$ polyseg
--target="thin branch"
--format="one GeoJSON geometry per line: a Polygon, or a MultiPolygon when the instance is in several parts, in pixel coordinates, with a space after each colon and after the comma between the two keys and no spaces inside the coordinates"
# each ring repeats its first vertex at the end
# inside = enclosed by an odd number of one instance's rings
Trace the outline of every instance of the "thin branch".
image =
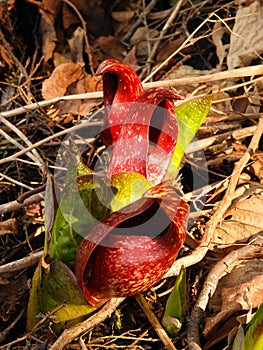
{"type": "Polygon", "coordinates": [[[20,270],[25,269],[38,263],[43,254],[43,251],[38,251],[40,252],[35,252],[23,258],[0,266],[0,275],[12,273],[20,270]]]}
{"type": "MultiPolygon", "coordinates": [[[[153,87],[157,87],[161,86],[166,87],[175,87],[194,84],[209,83],[218,81],[222,80],[242,78],[242,77],[261,76],[263,75],[263,65],[254,65],[256,66],[244,67],[235,69],[201,76],[189,77],[175,79],[155,81],[156,82],[143,83],[143,87],[147,90],[153,87]]],[[[75,100],[83,100],[81,99],[93,100],[102,99],[103,95],[103,91],[98,91],[96,92],[92,92],[80,94],[68,95],[55,98],[34,103],[27,105],[8,111],[1,112],[0,115],[5,118],[11,117],[41,108],[46,107],[51,105],[62,101],[75,100]]],[[[236,89],[237,85],[234,85],[227,88],[229,90],[236,89]]],[[[220,88],[219,91],[223,91],[220,88]]]]}
{"type": "Polygon", "coordinates": [[[149,80],[158,72],[164,67],[165,67],[172,58],[177,54],[192,40],[194,36],[209,20],[209,18],[208,18],[202,22],[189,36],[179,47],[178,49],[177,49],[166,59],[154,70],[144,79],[144,83],[149,80]]]}
{"type": "Polygon", "coordinates": [[[122,43],[125,45],[127,45],[127,43],[136,30],[139,26],[142,21],[143,21],[143,17],[148,13],[150,12],[157,2],[159,0],[152,0],[145,9],[145,11],[141,13],[136,21],[131,27],[127,33],[122,37],[121,42],[122,43]]]}
{"type": "MultiPolygon", "coordinates": [[[[0,121],[4,124],[11,130],[19,136],[25,143],[27,145],[30,147],[33,146],[33,145],[29,139],[15,126],[7,120],[0,114],[0,121]]],[[[44,163],[44,162],[39,154],[35,148],[34,146],[32,149],[32,152],[36,160],[43,165],[44,163]]],[[[28,152],[24,152],[24,154],[26,153],[28,152]]],[[[23,152],[25,150],[24,148],[23,152]]]]}
{"type": "Polygon", "coordinates": [[[152,62],[155,56],[157,50],[159,46],[167,31],[177,15],[181,7],[184,2],[184,0],[179,0],[174,8],[171,13],[169,17],[161,31],[159,36],[155,41],[149,56],[148,57],[146,64],[141,74],[141,76],[143,76],[147,69],[148,65],[150,65],[152,62]]]}
{"type": "Polygon", "coordinates": [[[31,196],[22,202],[22,203],[18,201],[17,200],[6,203],[0,205],[0,215],[10,212],[16,211],[24,207],[25,206],[35,203],[37,203],[42,200],[44,199],[44,192],[36,194],[35,194],[31,196]]]}
{"type": "Polygon", "coordinates": [[[0,177],[1,177],[7,180],[12,183],[24,188],[28,189],[29,190],[33,190],[33,187],[27,185],[22,183],[22,182],[16,180],[0,172],[0,177]]]}
{"type": "Polygon", "coordinates": [[[86,125],[93,126],[97,126],[101,125],[101,122],[88,122],[87,120],[87,123],[81,123],[76,125],[72,127],[61,131],[37,142],[26,148],[20,151],[15,154],[0,160],[0,164],[3,164],[7,162],[12,161],[16,159],[20,156],[44,144],[58,137],[65,135],[82,128],[86,125]]]}
{"type": "MultiPolygon", "coordinates": [[[[0,129],[0,134],[8,141],[14,145],[19,149],[24,149],[24,146],[23,146],[12,137],[7,134],[4,130],[0,129]]],[[[39,160],[32,154],[30,153],[32,152],[28,152],[27,155],[32,161],[36,163],[39,160]]]]}
{"type": "Polygon", "coordinates": [[[147,317],[152,326],[157,334],[164,345],[165,349],[170,350],[176,350],[176,348],[169,337],[157,318],[151,310],[145,299],[142,294],[139,294],[135,296],[135,298],[137,302],[147,317]]]}
{"type": "Polygon", "coordinates": [[[86,23],[77,7],[70,1],[68,0],[62,0],[71,7],[76,13],[82,25],[84,32],[84,36],[87,52],[89,60],[89,65],[91,72],[92,75],[94,76],[93,59],[91,52],[90,46],[88,38],[87,29],[86,23]]]}

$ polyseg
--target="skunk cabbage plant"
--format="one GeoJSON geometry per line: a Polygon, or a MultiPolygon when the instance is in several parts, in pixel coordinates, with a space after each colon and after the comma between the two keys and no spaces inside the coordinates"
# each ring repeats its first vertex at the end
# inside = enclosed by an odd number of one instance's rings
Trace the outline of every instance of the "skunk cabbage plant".
{"type": "MultiPolygon", "coordinates": [[[[174,101],[182,98],[169,88],[153,88],[144,92],[137,74],[129,67],[115,60],[109,59],[100,64],[96,73],[103,75],[103,86],[105,113],[105,121],[99,135],[106,147],[110,146],[112,150],[108,167],[104,173],[99,173],[85,165],[77,151],[72,151],[72,159],[69,173],[57,209],[47,184],[46,195],[46,227],[45,254],[35,274],[32,285],[28,310],[28,328],[32,329],[37,321],[36,317],[38,313],[47,313],[62,305],[62,309],[54,313],[57,323],[63,326],[73,324],[112,297],[121,297],[130,296],[146,290],[161,279],[174,262],[185,240],[189,206],[181,197],[180,193],[169,179],[175,176],[182,154],[175,158],[179,133],[183,133],[181,121],[179,130],[175,112],[174,101]],[[171,163],[175,159],[176,167],[171,163]]],[[[180,120],[187,124],[187,119],[181,109],[180,120]]],[[[200,117],[191,132],[191,136],[201,122],[200,117]]],[[[185,135],[180,135],[182,141],[185,135]]],[[[181,149],[185,148],[186,141],[181,149]]],[[[189,115],[193,113],[192,108],[189,115]]]]}
{"type": "Polygon", "coordinates": [[[166,88],[154,88],[143,93],[131,107],[127,114],[111,157],[107,175],[111,183],[118,175],[119,183],[116,195],[112,202],[114,212],[92,229],[82,242],[77,252],[75,270],[77,278],[86,298],[90,304],[95,306],[112,297],[122,297],[136,294],[147,289],[159,280],[172,265],[185,239],[186,233],[186,220],[188,212],[188,205],[179,197],[174,188],[163,183],[176,143],[177,135],[177,123],[174,115],[170,108],[172,99],[177,99],[178,95],[166,88]],[[138,200],[124,203],[121,198],[125,195],[125,188],[133,188],[136,174],[142,176],[153,186],[143,193],[138,193],[138,200]],[[150,126],[151,119],[156,109],[163,119],[161,130],[150,126]],[[159,134],[151,152],[149,149],[151,130],[159,134]],[[122,205],[114,206],[117,195],[121,200],[122,205]],[[157,110],[159,105],[163,105],[161,112],[157,110]]]}

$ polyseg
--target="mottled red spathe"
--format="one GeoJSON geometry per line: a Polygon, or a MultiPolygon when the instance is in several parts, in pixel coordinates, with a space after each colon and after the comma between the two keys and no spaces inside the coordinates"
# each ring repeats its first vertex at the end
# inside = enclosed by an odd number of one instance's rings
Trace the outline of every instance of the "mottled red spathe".
{"type": "Polygon", "coordinates": [[[82,242],[77,253],[76,264],[76,275],[85,297],[91,305],[95,306],[100,304],[112,297],[127,297],[145,291],[161,279],[171,266],[175,260],[186,236],[186,223],[189,207],[176,193],[172,187],[160,185],[146,193],[145,197],[126,207],[122,211],[114,213],[101,223],[94,227],[82,242]],[[151,191],[156,194],[151,199],[151,191]],[[161,195],[165,192],[165,200],[161,195]]]}

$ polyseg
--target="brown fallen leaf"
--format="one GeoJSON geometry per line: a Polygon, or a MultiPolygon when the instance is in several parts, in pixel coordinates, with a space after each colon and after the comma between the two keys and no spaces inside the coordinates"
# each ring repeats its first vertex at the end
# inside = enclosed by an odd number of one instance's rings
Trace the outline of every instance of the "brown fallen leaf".
{"type": "Polygon", "coordinates": [[[240,5],[240,6],[236,14],[234,27],[230,37],[230,43],[229,52],[227,57],[227,61],[228,69],[233,69],[239,67],[249,66],[252,60],[259,58],[263,51],[262,40],[263,42],[263,33],[262,29],[263,25],[263,5],[261,1],[256,0],[256,1],[251,2],[250,6],[246,6],[240,5]]]}
{"type": "Polygon", "coordinates": [[[70,63],[66,63],[62,64],[55,68],[52,74],[48,79],[44,80],[42,87],[42,94],[44,99],[50,99],[58,97],[65,95],[68,88],[71,84],[83,78],[84,76],[83,72],[83,68],[78,64],[72,62],[70,63]]]}
{"type": "Polygon", "coordinates": [[[255,176],[259,178],[261,184],[263,184],[263,153],[261,152],[256,152],[252,158],[254,161],[251,165],[249,169],[250,170],[252,171],[255,176]]]}
{"type": "Polygon", "coordinates": [[[120,61],[122,61],[124,58],[126,54],[126,47],[122,44],[118,38],[111,36],[102,36],[97,39],[97,42],[99,46],[104,53],[107,59],[108,58],[114,58],[120,61]]]}
{"type": "Polygon", "coordinates": [[[28,289],[28,280],[26,271],[22,272],[22,274],[20,271],[12,275],[6,274],[2,275],[0,279],[0,335],[0,341],[1,343],[12,329],[15,324],[14,320],[18,317],[19,312],[21,312],[21,309],[26,307],[27,299],[25,297],[25,293],[28,289]]]}
{"type": "Polygon", "coordinates": [[[128,65],[129,66],[135,71],[137,72],[140,68],[140,65],[139,67],[136,55],[136,46],[135,44],[125,57],[123,61],[122,61],[123,63],[128,65]]]}
{"type": "Polygon", "coordinates": [[[208,349],[222,339],[227,337],[228,335],[239,323],[237,316],[241,314],[245,310],[249,310],[256,307],[259,307],[263,301],[263,260],[255,258],[254,259],[239,261],[234,269],[220,280],[215,293],[210,300],[209,305],[210,313],[215,316],[207,317],[203,334],[207,340],[207,342],[204,349],[208,349]]]}
{"type": "Polygon", "coordinates": [[[263,203],[263,190],[259,188],[253,194],[249,193],[252,192],[248,189],[249,196],[247,198],[244,194],[239,198],[237,198],[230,208],[226,211],[223,217],[221,223],[217,227],[213,235],[210,249],[214,249],[215,245],[216,245],[221,249],[228,245],[232,245],[235,243],[240,242],[246,240],[250,237],[255,235],[260,232],[263,228],[263,217],[262,213],[263,203]]]}
{"type": "MultiPolygon", "coordinates": [[[[101,77],[93,76],[86,73],[81,65],[76,63],[71,62],[62,64],[55,68],[51,76],[43,82],[42,89],[42,94],[45,99],[50,99],[67,95],[80,94],[88,92],[92,92],[102,90],[101,77]]],[[[72,114],[76,114],[79,116],[87,115],[94,107],[98,105],[98,100],[76,100],[72,99],[67,101],[60,101],[50,108],[47,114],[49,118],[58,123],[64,122],[64,124],[69,122],[73,119],[72,114]]]]}
{"type": "Polygon", "coordinates": [[[63,50],[61,52],[55,51],[53,55],[53,62],[55,67],[59,66],[60,64],[73,62],[75,63],[79,63],[81,66],[83,63],[83,58],[84,36],[84,31],[81,27],[77,27],[70,38],[68,39],[67,40],[67,44],[63,50]]]}
{"type": "Polygon", "coordinates": [[[226,30],[222,25],[223,24],[219,21],[216,21],[214,25],[214,28],[212,34],[212,40],[216,48],[216,52],[219,62],[217,66],[218,69],[220,70],[222,66],[225,56],[226,58],[226,53],[227,45],[223,45],[222,38],[223,40],[223,36],[226,30]]]}
{"type": "MultiPolygon", "coordinates": [[[[62,62],[68,62],[70,58],[72,62],[77,62],[74,57],[74,52],[71,52],[72,47],[70,41],[73,38],[71,34],[74,28],[83,28],[83,23],[87,23],[87,35],[91,35],[96,38],[102,35],[108,35],[111,31],[111,22],[107,14],[111,6],[94,0],[89,0],[88,2],[80,0],[73,0],[67,3],[62,0],[52,1],[54,0],[44,0],[39,3],[39,11],[41,15],[40,32],[42,44],[42,50],[44,58],[44,66],[48,67],[49,66],[56,65],[62,62]]],[[[88,48],[83,44],[85,50],[88,48]]]]}
{"type": "Polygon", "coordinates": [[[18,223],[16,218],[13,218],[0,222],[0,236],[8,234],[17,235],[18,233],[18,223]]]}
{"type": "Polygon", "coordinates": [[[131,10],[127,10],[129,11],[113,11],[111,12],[111,16],[115,21],[120,22],[128,22],[135,16],[135,12],[131,10]]]}

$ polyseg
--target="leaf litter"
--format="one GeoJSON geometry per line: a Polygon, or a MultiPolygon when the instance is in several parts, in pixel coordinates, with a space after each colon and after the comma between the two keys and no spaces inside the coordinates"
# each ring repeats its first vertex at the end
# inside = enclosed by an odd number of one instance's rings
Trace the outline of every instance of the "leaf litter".
{"type": "MultiPolygon", "coordinates": [[[[37,149],[49,167],[54,165],[56,152],[62,140],[62,136],[57,136],[58,131],[73,127],[80,118],[88,115],[100,107],[101,99],[72,99],[16,115],[16,108],[37,101],[48,100],[55,97],[101,91],[101,82],[92,74],[100,62],[107,57],[116,58],[127,63],[140,74],[147,63],[150,73],[157,70],[152,79],[160,84],[172,79],[190,78],[187,83],[176,87],[178,93],[190,99],[215,90],[212,107],[197,136],[201,141],[213,136],[213,143],[203,148],[208,165],[209,185],[205,196],[196,195],[191,180],[191,166],[199,176],[203,176],[198,160],[200,155],[198,150],[184,158],[184,165],[180,171],[184,192],[197,201],[204,203],[201,213],[193,211],[193,225],[188,233],[193,245],[186,244],[177,263],[185,265],[189,284],[187,313],[191,320],[196,320],[193,313],[194,305],[200,305],[198,298],[205,286],[205,278],[211,269],[239,249],[252,246],[256,238],[262,236],[262,138],[258,142],[249,160],[241,170],[242,178],[238,181],[229,204],[209,237],[210,245],[201,258],[195,258],[200,250],[193,247],[202,243],[217,207],[224,201],[229,179],[235,177],[234,166],[245,153],[253,135],[246,128],[258,126],[261,113],[262,87],[262,76],[251,74],[244,78],[233,68],[246,67],[249,73],[253,65],[262,65],[261,22],[262,4],[259,0],[237,5],[230,2],[197,2],[193,5],[187,2],[181,2],[180,10],[159,45],[153,62],[147,62],[149,53],[159,35],[173,8],[170,4],[158,1],[141,3],[129,1],[112,3],[89,1],[87,6],[85,2],[75,0],[69,3],[65,1],[45,1],[38,3],[31,1],[19,2],[6,0],[0,3],[0,10],[2,21],[0,34],[1,48],[1,113],[11,112],[8,120],[34,144],[52,134],[52,139],[41,144],[37,149]],[[209,81],[211,74],[230,71],[229,79],[209,81]],[[188,37],[201,24],[200,28],[190,44],[184,44],[188,37]],[[197,76],[205,77],[202,83],[190,79],[197,76]],[[229,130],[224,139],[219,137],[229,130]]],[[[40,327],[33,336],[25,331],[25,304],[35,265],[34,258],[22,272],[19,268],[20,260],[36,253],[43,248],[43,231],[39,230],[44,221],[34,220],[28,209],[16,201],[26,190],[21,184],[37,189],[45,180],[45,171],[40,164],[34,163],[25,154],[17,158],[17,147],[1,132],[0,139],[1,162],[0,167],[1,210],[2,215],[0,256],[1,298],[1,348],[11,343],[11,348],[31,348],[48,343],[54,349],[58,348],[55,337],[46,329],[40,327]],[[11,219],[15,219],[15,226],[4,226],[11,219]],[[10,263],[16,264],[11,273],[10,263]],[[10,236],[10,227],[16,233],[10,236]],[[4,161],[12,155],[12,161],[4,161]]],[[[258,250],[235,260],[230,270],[226,269],[223,278],[219,273],[214,295],[207,295],[209,300],[202,323],[204,330],[194,342],[195,346],[200,340],[202,349],[224,349],[228,343],[228,335],[240,328],[240,317],[248,312],[252,314],[262,303],[262,243],[258,250]]],[[[88,337],[62,338],[61,343],[80,349],[82,340],[86,347],[120,346],[149,349],[164,348],[152,325],[134,300],[126,299],[121,306],[113,300],[104,313],[95,316],[88,337]],[[117,331],[115,318],[107,318],[116,308],[121,311],[121,327],[117,331]]],[[[144,296],[155,315],[161,320],[168,295],[167,291],[172,287],[173,277],[167,277],[162,285],[145,292],[144,296]]],[[[190,326],[184,324],[180,335],[171,340],[178,349],[187,349],[193,346],[186,338],[190,326]]],[[[15,130],[2,123],[1,129],[24,146],[15,130]]],[[[33,193],[28,196],[33,203],[43,198],[33,193]]],[[[44,215],[39,207],[39,217],[44,215]]]]}

